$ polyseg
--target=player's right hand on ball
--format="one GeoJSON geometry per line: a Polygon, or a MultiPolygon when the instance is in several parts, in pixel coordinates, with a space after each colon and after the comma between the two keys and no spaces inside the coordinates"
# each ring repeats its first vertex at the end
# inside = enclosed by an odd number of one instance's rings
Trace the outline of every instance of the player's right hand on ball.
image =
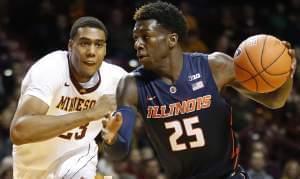
{"type": "Polygon", "coordinates": [[[123,120],[122,116],[120,112],[118,112],[113,115],[114,116],[109,116],[106,120],[102,120],[103,127],[103,131],[102,135],[104,142],[110,145],[114,143],[117,136],[118,132],[122,125],[123,121],[123,120]]]}
{"type": "Polygon", "coordinates": [[[282,41],[283,44],[288,48],[288,52],[292,59],[291,73],[291,77],[292,79],[294,75],[296,70],[297,62],[296,56],[295,49],[292,48],[290,43],[286,41],[282,41]]]}

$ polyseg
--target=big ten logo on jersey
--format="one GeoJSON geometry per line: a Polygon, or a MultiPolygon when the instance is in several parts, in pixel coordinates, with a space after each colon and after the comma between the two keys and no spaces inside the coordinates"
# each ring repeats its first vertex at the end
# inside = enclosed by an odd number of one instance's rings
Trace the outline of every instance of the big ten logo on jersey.
{"type": "Polygon", "coordinates": [[[188,76],[188,80],[191,81],[193,81],[200,78],[201,77],[200,73],[196,73],[198,74],[190,75],[188,76]]]}
{"type": "MultiPolygon", "coordinates": [[[[96,100],[92,99],[84,99],[76,97],[61,96],[61,98],[57,105],[56,106],[57,109],[63,110],[68,112],[77,111],[81,111],[85,110],[90,109],[95,106],[96,102],[96,100]]],[[[88,128],[89,123],[86,124],[81,126],[77,128],[77,132],[67,132],[64,134],[59,135],[59,137],[65,139],[70,140],[74,138],[75,140],[79,140],[83,138],[86,134],[88,128]]]]}

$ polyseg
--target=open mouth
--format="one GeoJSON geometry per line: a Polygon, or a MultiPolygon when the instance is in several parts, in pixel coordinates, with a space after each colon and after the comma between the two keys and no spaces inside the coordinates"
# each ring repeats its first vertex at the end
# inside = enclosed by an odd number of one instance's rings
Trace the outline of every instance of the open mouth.
{"type": "Polygon", "coordinates": [[[96,62],[90,61],[84,61],[83,63],[88,66],[92,66],[96,65],[96,62]]]}
{"type": "Polygon", "coordinates": [[[147,59],[148,58],[150,57],[146,55],[138,55],[138,59],[141,61],[143,61],[147,59]]]}
{"type": "Polygon", "coordinates": [[[139,59],[142,60],[147,58],[147,56],[140,56],[139,59]]]}

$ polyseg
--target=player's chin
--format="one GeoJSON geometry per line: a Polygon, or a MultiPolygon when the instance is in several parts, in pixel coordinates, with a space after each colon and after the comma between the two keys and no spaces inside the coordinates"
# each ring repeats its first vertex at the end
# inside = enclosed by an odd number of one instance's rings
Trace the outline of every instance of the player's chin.
{"type": "Polygon", "coordinates": [[[148,63],[140,63],[143,65],[144,69],[151,70],[153,70],[153,65],[148,63]]]}
{"type": "Polygon", "coordinates": [[[86,68],[84,71],[85,76],[89,78],[90,78],[94,75],[96,74],[97,70],[96,68],[86,68]]]}
{"type": "Polygon", "coordinates": [[[152,65],[152,61],[150,59],[146,59],[142,58],[144,59],[139,59],[140,64],[144,66],[145,69],[152,69],[150,68],[154,65],[152,65]]]}

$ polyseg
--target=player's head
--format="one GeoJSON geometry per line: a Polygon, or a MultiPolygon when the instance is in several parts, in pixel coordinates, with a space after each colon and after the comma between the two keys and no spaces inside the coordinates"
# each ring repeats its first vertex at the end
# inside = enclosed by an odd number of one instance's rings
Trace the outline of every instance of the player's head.
{"type": "Polygon", "coordinates": [[[179,42],[186,37],[187,29],[186,22],[183,15],[180,10],[173,5],[169,3],[158,1],[159,2],[149,3],[144,5],[137,9],[134,15],[134,19],[136,22],[133,30],[134,46],[137,51],[137,55],[140,61],[145,67],[154,68],[153,63],[158,64],[160,60],[169,56],[171,51],[179,47],[179,42]]]}
{"type": "Polygon", "coordinates": [[[75,77],[81,82],[87,81],[96,73],[100,66],[106,54],[106,50],[107,30],[105,26],[99,19],[93,17],[85,16],[87,17],[82,17],[76,20],[72,26],[70,33],[70,37],[68,47],[69,55],[72,69],[75,73],[75,77]]]}

